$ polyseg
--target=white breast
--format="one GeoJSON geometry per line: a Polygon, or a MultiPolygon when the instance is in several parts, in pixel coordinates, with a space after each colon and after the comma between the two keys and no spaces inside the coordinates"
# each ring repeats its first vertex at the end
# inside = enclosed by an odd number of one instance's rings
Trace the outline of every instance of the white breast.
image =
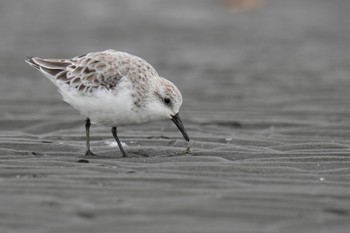
{"type": "Polygon", "coordinates": [[[107,90],[103,88],[95,90],[92,94],[86,95],[81,94],[74,88],[64,85],[60,86],[60,92],[62,95],[64,100],[75,108],[80,111],[81,114],[91,118],[92,123],[111,127],[132,124],[142,123],[148,121],[142,114],[134,108],[134,101],[131,95],[133,90],[132,84],[124,77],[118,84],[118,87],[114,90],[107,90]]]}

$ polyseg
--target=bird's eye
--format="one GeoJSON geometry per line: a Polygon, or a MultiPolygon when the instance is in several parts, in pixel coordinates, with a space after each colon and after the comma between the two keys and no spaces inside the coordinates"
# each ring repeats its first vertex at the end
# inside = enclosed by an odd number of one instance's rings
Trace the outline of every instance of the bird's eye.
{"type": "Polygon", "coordinates": [[[171,102],[170,98],[166,98],[168,97],[164,98],[163,100],[166,105],[170,105],[171,103],[171,102]]]}

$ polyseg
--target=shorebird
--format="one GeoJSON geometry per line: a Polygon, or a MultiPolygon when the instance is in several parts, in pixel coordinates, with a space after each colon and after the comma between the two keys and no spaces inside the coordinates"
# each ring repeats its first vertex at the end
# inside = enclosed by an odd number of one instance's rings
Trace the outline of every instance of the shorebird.
{"type": "Polygon", "coordinates": [[[122,157],[128,157],[117,135],[117,127],[125,125],[137,124],[165,119],[171,119],[180,131],[187,142],[190,140],[178,113],[183,101],[181,93],[177,87],[167,79],[160,77],[155,69],[143,59],[127,53],[111,50],[94,52],[68,59],[46,59],[35,57],[28,57],[26,61],[27,63],[42,73],[56,85],[64,100],[86,117],[85,123],[86,135],[86,151],[85,155],[94,155],[90,146],[90,127],[91,123],[99,125],[109,126],[122,154],[122,157]]]}

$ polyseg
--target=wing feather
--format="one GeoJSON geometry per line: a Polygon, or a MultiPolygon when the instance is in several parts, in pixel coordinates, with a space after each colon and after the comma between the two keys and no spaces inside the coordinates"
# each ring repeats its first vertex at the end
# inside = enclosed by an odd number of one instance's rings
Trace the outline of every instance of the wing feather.
{"type": "Polygon", "coordinates": [[[97,89],[102,88],[109,90],[115,88],[120,80],[126,76],[132,80],[135,79],[140,79],[151,78],[158,75],[155,69],[143,59],[129,54],[112,50],[106,50],[106,51],[90,53],[70,59],[44,59],[36,57],[28,57],[26,62],[46,75],[58,86],[65,84],[75,88],[80,92],[84,94],[90,93],[97,89]]]}

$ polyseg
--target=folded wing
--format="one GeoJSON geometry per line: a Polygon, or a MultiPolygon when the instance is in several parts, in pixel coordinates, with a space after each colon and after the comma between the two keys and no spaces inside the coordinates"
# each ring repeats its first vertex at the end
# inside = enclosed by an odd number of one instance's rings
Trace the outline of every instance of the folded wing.
{"type": "Polygon", "coordinates": [[[111,50],[106,50],[108,51],[90,53],[70,59],[46,59],[35,57],[28,57],[26,62],[43,73],[47,77],[58,86],[65,85],[76,88],[80,93],[90,93],[99,88],[113,89],[124,76],[136,76],[130,78],[139,78],[137,74],[139,69],[147,70],[150,76],[157,75],[157,74],[153,67],[143,60],[127,53],[118,52],[111,50]]]}

